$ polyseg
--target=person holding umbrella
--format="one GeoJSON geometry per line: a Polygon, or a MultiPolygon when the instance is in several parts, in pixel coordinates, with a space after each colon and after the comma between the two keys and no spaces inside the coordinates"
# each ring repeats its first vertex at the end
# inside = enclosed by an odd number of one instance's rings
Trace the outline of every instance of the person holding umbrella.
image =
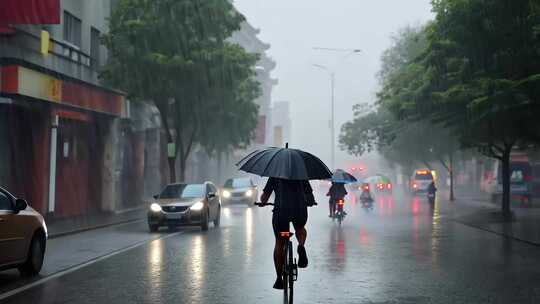
{"type": "Polygon", "coordinates": [[[345,184],[355,182],[358,180],[355,177],[341,169],[337,169],[332,176],[331,181],[331,187],[326,195],[329,196],[329,217],[334,217],[335,211],[335,206],[337,201],[343,199],[348,193],[345,188],[345,184]]]}
{"type": "Polygon", "coordinates": [[[327,194],[325,195],[329,196],[329,217],[333,218],[335,213],[336,202],[339,200],[343,200],[344,198],[348,193],[345,188],[344,183],[342,183],[332,182],[331,186],[327,194]]]}
{"type": "Polygon", "coordinates": [[[307,234],[305,227],[308,217],[307,207],[316,204],[309,181],[315,179],[327,179],[331,177],[331,173],[325,164],[317,157],[309,153],[295,149],[289,149],[287,143],[285,148],[271,148],[253,152],[247,156],[237,164],[240,170],[269,178],[261,196],[262,205],[267,204],[271,194],[275,194],[272,224],[275,236],[274,263],[277,277],[273,287],[277,289],[283,289],[282,271],[285,258],[283,254],[287,240],[279,236],[280,232],[288,232],[292,222],[298,242],[298,267],[303,268],[307,267],[308,261],[305,245],[307,234]]]}

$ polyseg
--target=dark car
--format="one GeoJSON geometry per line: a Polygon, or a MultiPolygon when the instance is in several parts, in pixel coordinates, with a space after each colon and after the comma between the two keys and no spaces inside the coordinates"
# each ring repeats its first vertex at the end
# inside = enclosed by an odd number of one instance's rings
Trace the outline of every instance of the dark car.
{"type": "Polygon", "coordinates": [[[4,189],[0,187],[0,270],[12,268],[18,268],[21,273],[25,275],[36,275],[40,272],[43,262],[46,245],[47,235],[47,229],[43,217],[36,211],[30,207],[24,199],[17,198],[4,189]]]}
{"type": "Polygon", "coordinates": [[[213,222],[215,227],[219,227],[221,214],[221,203],[218,191],[214,184],[210,182],[200,184],[193,184],[179,183],[167,185],[159,195],[154,196],[155,202],[151,204],[148,213],[148,225],[151,232],[157,231],[162,226],[166,226],[170,228],[183,225],[200,226],[202,230],[208,230],[209,222],[213,222]]]}
{"type": "Polygon", "coordinates": [[[221,192],[222,203],[242,203],[246,204],[250,206],[257,200],[258,196],[258,192],[256,186],[250,178],[233,178],[226,181],[221,192]]]}

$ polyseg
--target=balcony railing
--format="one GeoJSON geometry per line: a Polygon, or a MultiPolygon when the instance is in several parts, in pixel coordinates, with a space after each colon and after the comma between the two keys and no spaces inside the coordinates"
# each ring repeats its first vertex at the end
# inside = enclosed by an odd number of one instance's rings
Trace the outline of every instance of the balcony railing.
{"type": "Polygon", "coordinates": [[[71,77],[98,85],[98,71],[99,63],[92,59],[89,55],[82,51],[76,46],[69,43],[52,38],[50,40],[49,54],[46,56],[41,55],[41,41],[40,32],[36,30],[17,26],[15,33],[10,35],[0,35],[0,58],[9,58],[22,60],[71,77]]]}

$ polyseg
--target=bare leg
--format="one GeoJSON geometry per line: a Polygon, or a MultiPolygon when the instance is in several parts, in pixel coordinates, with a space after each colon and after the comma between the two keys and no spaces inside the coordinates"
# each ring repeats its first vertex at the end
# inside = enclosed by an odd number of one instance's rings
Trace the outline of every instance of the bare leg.
{"type": "Polygon", "coordinates": [[[307,236],[307,231],[304,226],[294,226],[295,230],[295,234],[298,241],[299,245],[304,246],[307,236]]]}
{"type": "Polygon", "coordinates": [[[285,257],[283,255],[284,247],[286,243],[286,240],[282,238],[276,238],[275,246],[274,251],[274,262],[276,273],[278,277],[282,275],[283,266],[285,257]]]}

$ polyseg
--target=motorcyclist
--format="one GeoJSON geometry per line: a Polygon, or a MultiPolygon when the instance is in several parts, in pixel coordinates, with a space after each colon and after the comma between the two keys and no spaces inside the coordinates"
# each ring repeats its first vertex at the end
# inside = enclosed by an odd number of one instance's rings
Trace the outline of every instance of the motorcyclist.
{"type": "Polygon", "coordinates": [[[333,217],[335,212],[335,207],[337,199],[338,200],[342,200],[348,194],[343,183],[338,183],[332,182],[332,184],[327,194],[325,195],[329,196],[329,217],[333,217]]]}
{"type": "Polygon", "coordinates": [[[436,185],[435,187],[435,183],[433,180],[428,187],[428,194],[430,194],[435,195],[435,194],[437,190],[436,185]]]}
{"type": "Polygon", "coordinates": [[[437,189],[433,180],[428,187],[428,200],[431,204],[435,202],[435,198],[437,189]]]}
{"type": "Polygon", "coordinates": [[[361,187],[362,188],[362,192],[360,196],[360,199],[362,203],[369,203],[373,202],[373,198],[372,198],[368,183],[363,183],[361,187]]]}

